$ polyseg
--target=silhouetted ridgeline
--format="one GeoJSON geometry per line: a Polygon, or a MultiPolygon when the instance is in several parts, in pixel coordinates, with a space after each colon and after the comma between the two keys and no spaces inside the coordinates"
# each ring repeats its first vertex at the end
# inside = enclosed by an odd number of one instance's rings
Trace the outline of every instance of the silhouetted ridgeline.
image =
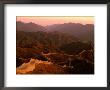
{"type": "Polygon", "coordinates": [[[34,32],[41,31],[45,31],[46,29],[46,28],[40,25],[30,22],[31,23],[26,23],[19,21],[17,22],[16,23],[16,30],[28,32],[34,32]]]}
{"type": "Polygon", "coordinates": [[[73,35],[74,36],[81,40],[86,40],[84,41],[92,40],[93,42],[94,36],[94,25],[92,24],[88,24],[84,25],[79,23],[65,23],[63,24],[57,24],[46,26],[47,31],[52,32],[54,31],[63,32],[67,34],[73,35]]]}
{"type": "Polygon", "coordinates": [[[18,21],[16,24],[16,29],[19,31],[34,32],[40,31],[47,32],[56,32],[54,31],[64,33],[75,36],[77,38],[84,41],[90,41],[90,40],[94,41],[94,25],[92,24],[88,24],[84,25],[79,23],[69,23],[59,24],[49,25],[44,27],[40,25],[30,22],[31,23],[26,23],[18,21]]]}

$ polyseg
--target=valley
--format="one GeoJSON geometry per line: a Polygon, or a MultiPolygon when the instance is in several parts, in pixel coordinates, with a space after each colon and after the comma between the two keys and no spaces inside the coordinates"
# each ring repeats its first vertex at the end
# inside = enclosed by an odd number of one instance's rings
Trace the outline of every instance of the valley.
{"type": "Polygon", "coordinates": [[[16,74],[94,74],[94,36],[93,25],[85,25],[72,23],[68,23],[60,25],[61,24],[57,25],[43,27],[43,26],[32,23],[16,22],[17,23],[16,34],[16,74]],[[71,30],[74,29],[76,30],[71,30]],[[79,28],[80,26],[80,30],[79,28]],[[82,28],[82,32],[81,30],[82,28]],[[79,31],[79,35],[78,33],[79,31]]]}

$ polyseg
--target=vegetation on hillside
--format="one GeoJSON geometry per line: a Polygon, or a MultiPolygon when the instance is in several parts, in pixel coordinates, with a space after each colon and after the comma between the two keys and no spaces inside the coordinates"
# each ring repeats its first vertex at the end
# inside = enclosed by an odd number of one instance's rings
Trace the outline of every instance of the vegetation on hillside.
{"type": "MultiPolygon", "coordinates": [[[[94,74],[94,43],[92,39],[92,41],[80,40],[80,35],[77,39],[74,35],[71,35],[67,33],[54,31],[55,32],[47,32],[36,30],[36,32],[31,31],[33,30],[28,30],[28,32],[24,30],[17,30],[22,28],[17,27],[16,36],[16,67],[17,69],[16,73],[19,74],[94,74]]],[[[36,26],[34,24],[34,27],[37,27],[37,26],[41,28],[44,29],[44,28],[38,25],[36,26]]]]}

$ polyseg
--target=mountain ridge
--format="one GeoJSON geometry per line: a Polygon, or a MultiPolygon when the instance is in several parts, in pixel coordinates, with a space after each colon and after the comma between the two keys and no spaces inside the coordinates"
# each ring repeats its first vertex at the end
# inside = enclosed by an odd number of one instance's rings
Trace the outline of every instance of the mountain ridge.
{"type": "Polygon", "coordinates": [[[46,28],[40,25],[36,24],[32,22],[26,23],[19,21],[17,21],[16,24],[16,30],[19,31],[33,32],[41,31],[45,31],[46,29],[46,28]]]}
{"type": "Polygon", "coordinates": [[[21,22],[22,21],[17,21],[16,24],[16,30],[19,31],[32,32],[36,32],[40,31],[49,33],[53,32],[54,34],[54,32],[63,33],[67,34],[72,36],[72,35],[79,39],[83,41],[94,41],[94,25],[92,24],[86,24],[84,25],[80,23],[70,23],[56,24],[45,26],[39,25],[31,22],[27,23],[21,22]]]}
{"type": "Polygon", "coordinates": [[[50,32],[56,31],[61,32],[67,33],[68,34],[73,35],[78,38],[82,40],[92,40],[93,42],[94,38],[94,25],[92,24],[85,24],[85,25],[78,23],[66,23],[62,24],[57,24],[46,26],[47,31],[50,32]]]}

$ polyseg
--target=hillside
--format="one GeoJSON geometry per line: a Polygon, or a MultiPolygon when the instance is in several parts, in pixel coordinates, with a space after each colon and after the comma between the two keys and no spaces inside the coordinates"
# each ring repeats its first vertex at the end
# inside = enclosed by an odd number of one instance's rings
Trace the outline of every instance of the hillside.
{"type": "Polygon", "coordinates": [[[92,24],[88,24],[84,25],[79,23],[65,23],[63,24],[59,24],[49,25],[44,28],[46,28],[48,32],[58,31],[59,32],[63,32],[74,36],[81,40],[85,41],[89,41],[92,40],[93,42],[94,38],[94,25],[92,24]]]}
{"type": "Polygon", "coordinates": [[[43,61],[35,59],[31,59],[30,62],[22,64],[21,66],[16,69],[17,74],[27,74],[25,73],[32,74],[56,74],[54,73],[64,74],[65,70],[59,66],[58,65],[54,65],[53,63],[47,61],[43,61]]]}
{"type": "Polygon", "coordinates": [[[16,24],[16,30],[19,31],[31,32],[44,31],[46,30],[46,28],[40,25],[30,22],[31,23],[26,23],[19,21],[17,21],[16,24]]]}
{"type": "Polygon", "coordinates": [[[68,34],[54,32],[50,33],[42,32],[41,31],[37,32],[31,32],[17,31],[16,36],[17,43],[16,41],[16,43],[18,47],[26,47],[39,46],[36,48],[40,48],[40,46],[43,46],[49,48],[57,47],[62,45],[67,44],[69,43],[78,41],[78,39],[76,37],[68,35],[68,34]]]}
{"type": "Polygon", "coordinates": [[[68,23],[52,25],[44,27],[40,25],[33,23],[29,23],[17,22],[16,35],[16,74],[93,74],[94,72],[94,41],[93,36],[94,38],[93,31],[93,25],[89,24],[85,25],[80,24],[68,23]]]}
{"type": "Polygon", "coordinates": [[[49,33],[38,31],[40,32],[31,32],[17,31],[16,36],[16,45],[17,57],[24,58],[30,58],[36,56],[36,54],[41,54],[41,52],[46,52],[44,51],[53,52],[62,52],[59,48],[60,46],[71,43],[71,42],[75,42],[79,40],[73,36],[69,36],[65,34],[61,33],[49,33]]]}
{"type": "Polygon", "coordinates": [[[72,55],[76,54],[75,55],[79,53],[84,50],[91,50],[92,49],[93,51],[93,42],[85,42],[87,43],[81,42],[71,42],[73,43],[66,44],[59,47],[59,49],[63,51],[68,54],[74,54],[72,55]]]}

